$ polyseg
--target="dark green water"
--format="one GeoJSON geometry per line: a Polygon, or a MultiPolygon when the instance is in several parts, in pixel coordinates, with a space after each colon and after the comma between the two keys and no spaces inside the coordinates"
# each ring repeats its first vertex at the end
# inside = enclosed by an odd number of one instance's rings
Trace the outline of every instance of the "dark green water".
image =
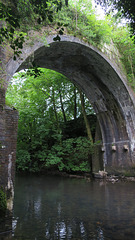
{"type": "Polygon", "coordinates": [[[88,182],[83,179],[73,179],[50,176],[21,176],[16,178],[13,226],[14,231],[12,239],[21,240],[40,240],[47,239],[52,240],[57,239],[59,240],[64,239],[81,240],[79,239],[88,240],[135,240],[135,183],[118,183],[88,182]]]}

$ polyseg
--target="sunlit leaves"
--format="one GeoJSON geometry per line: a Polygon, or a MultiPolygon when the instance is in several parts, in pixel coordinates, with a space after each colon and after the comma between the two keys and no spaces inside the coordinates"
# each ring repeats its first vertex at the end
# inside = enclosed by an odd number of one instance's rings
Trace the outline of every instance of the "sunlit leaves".
{"type": "MultiPolygon", "coordinates": [[[[9,87],[7,93],[7,99],[10,106],[14,106],[19,112],[18,137],[18,143],[17,162],[18,170],[40,171],[47,167],[47,168],[54,166],[60,170],[66,169],[67,170],[74,170],[79,168],[79,164],[82,164],[80,171],[89,168],[85,168],[81,156],[84,157],[87,151],[88,144],[87,140],[70,139],[63,141],[62,128],[64,120],[61,105],[60,94],[61,96],[64,109],[66,113],[66,119],[70,120],[74,118],[74,90],[75,86],[64,76],[51,70],[45,69],[37,69],[41,72],[37,77],[31,73],[33,73],[32,69],[21,72],[15,75],[14,79],[12,79],[12,83],[9,87]],[[73,153],[74,151],[74,162],[68,160],[73,153]],[[54,112],[54,107],[53,102],[54,100],[57,114],[57,119],[56,118],[54,112]],[[55,93],[55,100],[53,97],[53,93],[55,93]],[[58,127],[57,120],[60,125],[58,127]],[[77,146],[77,150],[73,149],[77,146]],[[78,153],[80,157],[78,160],[78,153]]],[[[81,115],[79,95],[76,91],[77,113],[76,111],[77,118],[81,115]]],[[[88,106],[87,111],[89,113],[93,111],[88,106]]],[[[84,102],[88,105],[88,101],[84,102]]],[[[88,151],[89,153],[90,147],[89,145],[88,151]]]]}
{"type": "Polygon", "coordinates": [[[120,52],[120,56],[126,70],[129,82],[130,82],[130,84],[133,88],[135,91],[135,48],[134,37],[130,35],[130,30],[131,29],[122,27],[120,28],[116,28],[113,35],[113,40],[116,45],[118,48],[120,52]],[[122,37],[119,37],[120,36],[122,37]]]}
{"type": "Polygon", "coordinates": [[[134,32],[135,30],[135,5],[134,0],[96,0],[97,3],[103,5],[103,6],[108,14],[110,11],[115,12],[121,12],[122,17],[126,17],[127,20],[129,20],[130,24],[133,29],[134,32]]]}

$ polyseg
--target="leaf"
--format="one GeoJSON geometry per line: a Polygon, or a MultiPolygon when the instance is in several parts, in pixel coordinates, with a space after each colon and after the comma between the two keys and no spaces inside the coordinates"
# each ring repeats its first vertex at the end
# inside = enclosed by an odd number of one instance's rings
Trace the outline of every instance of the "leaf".
{"type": "Polygon", "coordinates": [[[14,54],[13,58],[14,62],[16,60],[16,56],[14,54]]]}
{"type": "Polygon", "coordinates": [[[57,24],[59,27],[62,26],[62,25],[59,21],[57,24]]]}
{"type": "Polygon", "coordinates": [[[59,35],[58,35],[52,39],[55,41],[60,41],[61,39],[59,35]]]}
{"type": "Polygon", "coordinates": [[[63,35],[63,31],[61,29],[59,32],[60,35],[63,35]]]}
{"type": "Polygon", "coordinates": [[[10,45],[10,46],[14,51],[15,49],[15,45],[10,45]]]}
{"type": "Polygon", "coordinates": [[[37,21],[38,24],[41,24],[42,21],[41,18],[38,18],[37,21]]]}
{"type": "Polygon", "coordinates": [[[51,14],[47,16],[49,17],[48,18],[51,23],[53,22],[53,15],[51,14]]]}

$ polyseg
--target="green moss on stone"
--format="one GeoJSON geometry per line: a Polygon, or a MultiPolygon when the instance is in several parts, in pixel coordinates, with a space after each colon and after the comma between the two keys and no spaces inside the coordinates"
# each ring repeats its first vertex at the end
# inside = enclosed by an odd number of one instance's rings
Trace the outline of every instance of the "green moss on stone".
{"type": "Polygon", "coordinates": [[[3,216],[5,213],[7,208],[7,204],[6,195],[2,188],[0,190],[0,216],[3,216]]]}

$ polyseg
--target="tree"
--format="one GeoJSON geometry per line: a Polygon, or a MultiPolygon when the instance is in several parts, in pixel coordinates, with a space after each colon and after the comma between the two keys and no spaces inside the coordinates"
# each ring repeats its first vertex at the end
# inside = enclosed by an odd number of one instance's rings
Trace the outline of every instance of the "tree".
{"type": "Polygon", "coordinates": [[[66,116],[65,112],[62,98],[61,89],[59,89],[59,95],[60,99],[61,109],[63,116],[64,121],[66,124],[67,119],[66,121],[66,116]]]}
{"type": "Polygon", "coordinates": [[[101,3],[100,4],[105,7],[106,12],[110,11],[111,10],[112,12],[117,9],[117,10],[121,12],[122,16],[123,16],[130,20],[131,22],[131,26],[135,32],[135,4],[134,0],[99,0],[95,2],[97,2],[97,4],[101,3]]]}
{"type": "MultiPolygon", "coordinates": [[[[63,136],[62,128],[69,120],[74,119],[74,99],[76,99],[75,103],[76,105],[76,118],[81,115],[81,104],[79,94],[77,90],[75,91],[75,86],[64,76],[51,70],[43,69],[39,69],[41,74],[36,77],[32,74],[32,70],[30,70],[25,73],[20,73],[16,75],[16,80],[11,85],[8,90],[7,95],[8,104],[12,104],[19,111],[20,119],[19,117],[18,132],[17,155],[17,168],[21,170],[38,171],[50,168],[55,168],[60,170],[75,171],[81,171],[90,170],[88,160],[91,150],[90,142],[85,135],[83,136],[71,138],[63,136]],[[74,91],[76,96],[74,98],[74,91]]],[[[89,113],[92,111],[87,107],[88,103],[85,97],[85,112],[89,113]]]]}
{"type": "Polygon", "coordinates": [[[17,34],[16,29],[19,28],[20,28],[20,26],[18,18],[15,16],[13,16],[13,13],[10,7],[7,5],[3,3],[0,3],[0,18],[1,22],[0,31],[0,44],[1,44],[6,40],[8,40],[10,42],[10,46],[14,52],[14,60],[15,60],[17,55],[18,57],[21,52],[20,49],[24,48],[23,47],[25,33],[21,32],[17,34]]]}
{"type": "MultiPolygon", "coordinates": [[[[16,60],[16,59],[20,54],[23,47],[23,43],[25,42],[26,28],[29,25],[37,24],[41,24],[41,22],[45,21],[52,24],[55,13],[61,10],[62,6],[62,1],[56,0],[47,1],[47,0],[15,0],[11,0],[7,2],[3,0],[0,4],[0,22],[1,20],[0,27],[0,43],[1,45],[4,41],[8,41],[10,44],[10,46],[14,53],[13,59],[16,60]],[[25,32],[22,31],[23,27],[24,24],[24,26],[25,32]]],[[[65,5],[68,6],[68,0],[65,0],[65,5]]],[[[59,30],[60,34],[63,34],[63,30],[61,29],[59,30]]],[[[59,38],[60,39],[59,35],[57,35],[59,38]]]]}
{"type": "Polygon", "coordinates": [[[93,143],[93,139],[91,131],[89,122],[87,116],[85,108],[85,104],[84,95],[80,89],[79,90],[81,103],[82,111],[84,119],[87,132],[88,138],[90,141],[92,145],[93,143]]]}

